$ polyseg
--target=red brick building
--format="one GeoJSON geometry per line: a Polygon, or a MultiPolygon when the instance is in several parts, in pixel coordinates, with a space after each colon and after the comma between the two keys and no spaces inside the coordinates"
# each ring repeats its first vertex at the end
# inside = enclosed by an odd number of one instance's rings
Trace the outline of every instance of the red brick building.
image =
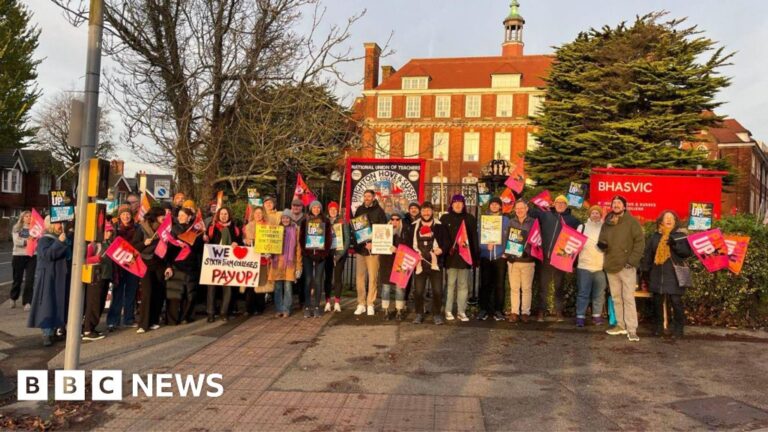
{"type": "Polygon", "coordinates": [[[440,159],[444,162],[444,176],[447,183],[458,183],[470,170],[476,175],[493,159],[504,159],[514,163],[526,149],[534,145],[529,119],[542,103],[546,76],[553,60],[551,55],[523,55],[523,28],[525,21],[518,11],[519,4],[515,0],[503,24],[505,30],[500,56],[420,59],[412,59],[398,70],[388,65],[380,66],[380,47],[375,43],[365,43],[365,69],[363,94],[355,102],[355,111],[363,120],[361,148],[354,156],[361,157],[423,158],[427,160],[426,182],[439,181],[440,159]]]}

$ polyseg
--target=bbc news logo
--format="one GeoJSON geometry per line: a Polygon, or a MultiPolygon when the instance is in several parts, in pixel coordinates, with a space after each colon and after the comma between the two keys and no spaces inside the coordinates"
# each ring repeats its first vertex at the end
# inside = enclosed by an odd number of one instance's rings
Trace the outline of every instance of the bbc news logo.
{"type": "MultiPolygon", "coordinates": [[[[181,397],[207,397],[216,398],[223,395],[222,374],[186,374],[161,373],[143,375],[131,374],[131,396],[136,397],[142,396],[164,398],[169,398],[177,394],[181,397]]],[[[91,399],[95,401],[118,401],[123,399],[123,372],[119,370],[92,370],[91,375],[91,399]]],[[[82,370],[56,370],[54,374],[54,399],[64,401],[85,401],[86,373],[82,370]]],[[[49,374],[47,370],[19,370],[17,377],[18,401],[49,400],[48,383],[49,374]]]]}

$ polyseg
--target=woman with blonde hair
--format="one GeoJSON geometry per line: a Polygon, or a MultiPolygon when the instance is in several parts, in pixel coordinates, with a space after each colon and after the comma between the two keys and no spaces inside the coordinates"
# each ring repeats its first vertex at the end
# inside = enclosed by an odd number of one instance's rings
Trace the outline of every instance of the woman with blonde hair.
{"type": "MultiPolygon", "coordinates": [[[[273,290],[272,283],[268,281],[268,277],[270,264],[270,256],[266,254],[262,254],[260,259],[259,278],[257,288],[245,287],[246,310],[249,315],[257,315],[263,313],[265,306],[265,293],[273,290]]],[[[270,224],[266,217],[265,208],[258,206],[253,208],[248,222],[243,231],[244,237],[244,244],[251,247],[254,246],[257,239],[256,225],[268,225],[270,224]]]]}
{"type": "Polygon", "coordinates": [[[31,257],[27,253],[27,247],[30,237],[29,230],[31,222],[31,211],[23,211],[20,216],[17,222],[12,229],[13,250],[12,251],[12,267],[13,281],[10,296],[10,308],[16,307],[17,301],[21,294],[22,302],[25,310],[29,310],[33,292],[33,287],[36,264],[36,257],[34,253],[31,257]]]}

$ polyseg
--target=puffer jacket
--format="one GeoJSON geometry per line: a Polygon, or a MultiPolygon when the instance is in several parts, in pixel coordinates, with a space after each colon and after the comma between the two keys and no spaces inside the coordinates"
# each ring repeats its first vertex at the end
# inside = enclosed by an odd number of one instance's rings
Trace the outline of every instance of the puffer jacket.
{"type": "Polygon", "coordinates": [[[662,236],[659,232],[653,233],[646,245],[641,267],[644,274],[649,283],[648,289],[652,292],[662,294],[683,295],[686,289],[679,286],[673,264],[682,265],[684,259],[692,256],[692,252],[686,238],[686,234],[679,230],[670,233],[670,239],[675,241],[670,247],[670,252],[671,258],[665,261],[662,265],[658,265],[654,262],[657,249],[662,236]]]}

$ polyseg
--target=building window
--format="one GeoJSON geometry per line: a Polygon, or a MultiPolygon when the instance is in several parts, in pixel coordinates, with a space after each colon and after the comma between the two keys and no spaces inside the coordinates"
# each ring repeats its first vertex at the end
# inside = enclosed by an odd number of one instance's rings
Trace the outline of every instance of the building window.
{"type": "Polygon", "coordinates": [[[446,118],[450,117],[451,103],[451,96],[447,95],[441,95],[436,97],[436,101],[435,116],[437,118],[446,118]]]}
{"type": "Polygon", "coordinates": [[[406,118],[420,118],[420,108],[421,96],[408,96],[406,100],[406,118]]]}
{"type": "Polygon", "coordinates": [[[532,151],[537,149],[541,146],[540,145],[533,133],[529,132],[527,133],[527,137],[526,150],[528,151],[532,151]]]}
{"type": "Polygon", "coordinates": [[[493,74],[492,77],[492,88],[516,88],[520,87],[520,82],[521,74],[493,74]]]}
{"type": "Polygon", "coordinates": [[[50,190],[51,190],[51,177],[48,175],[43,174],[40,178],[40,182],[39,193],[41,195],[48,195],[50,190]]]}
{"type": "Polygon", "coordinates": [[[466,95],[465,114],[466,117],[480,117],[481,107],[481,95],[466,95]]]}
{"type": "Polygon", "coordinates": [[[544,95],[530,95],[529,98],[528,115],[534,117],[540,115],[543,107],[544,99],[544,95]]]}
{"type": "Polygon", "coordinates": [[[390,154],[390,133],[377,133],[376,138],[376,143],[374,155],[376,159],[384,159],[389,158],[390,154]]]}
{"type": "Polygon", "coordinates": [[[495,135],[494,149],[494,153],[493,158],[496,159],[511,161],[511,132],[496,132],[495,135]]]}
{"type": "Polygon", "coordinates": [[[433,149],[433,158],[436,159],[448,160],[449,140],[449,134],[446,132],[438,132],[434,134],[433,149]]]}
{"type": "Polygon", "coordinates": [[[392,106],[392,96],[378,96],[377,118],[391,118],[392,106]]]}
{"type": "Polygon", "coordinates": [[[402,90],[423,90],[428,88],[428,77],[403,77],[402,80],[402,90]]]}
{"type": "Polygon", "coordinates": [[[21,172],[16,169],[7,169],[3,171],[2,186],[2,192],[7,193],[21,193],[21,172]]]}
{"type": "Polygon", "coordinates": [[[497,102],[496,117],[512,117],[513,99],[513,95],[497,95],[497,102]]]}
{"type": "Polygon", "coordinates": [[[463,155],[463,160],[469,162],[477,162],[479,159],[479,144],[480,138],[478,132],[464,132],[463,155]]]}
{"type": "Polygon", "coordinates": [[[406,132],[405,135],[403,156],[406,158],[417,158],[420,153],[419,148],[420,134],[417,132],[406,132]]]}

